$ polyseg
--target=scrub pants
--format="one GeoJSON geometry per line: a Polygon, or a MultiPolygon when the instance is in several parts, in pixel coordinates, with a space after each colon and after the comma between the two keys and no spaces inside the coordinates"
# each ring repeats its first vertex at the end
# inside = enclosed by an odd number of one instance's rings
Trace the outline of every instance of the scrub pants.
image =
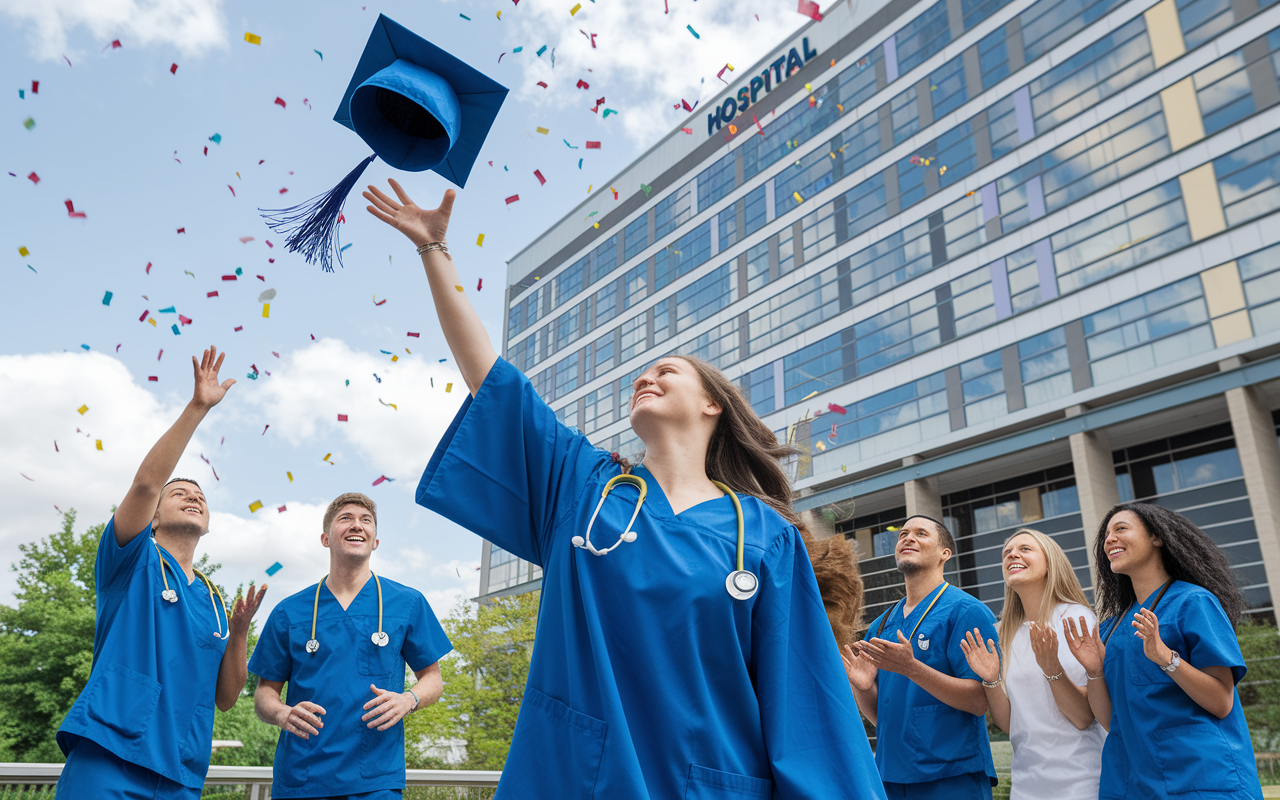
{"type": "Polygon", "coordinates": [[[56,800],[83,800],[87,798],[106,800],[199,800],[202,789],[183,786],[141,766],[125,761],[90,739],[79,738],[68,756],[56,789],[56,800]]]}
{"type": "Polygon", "coordinates": [[[884,786],[888,800],[992,800],[992,789],[988,776],[984,773],[970,773],[962,775],[930,782],[906,784],[885,782],[884,786]]]}

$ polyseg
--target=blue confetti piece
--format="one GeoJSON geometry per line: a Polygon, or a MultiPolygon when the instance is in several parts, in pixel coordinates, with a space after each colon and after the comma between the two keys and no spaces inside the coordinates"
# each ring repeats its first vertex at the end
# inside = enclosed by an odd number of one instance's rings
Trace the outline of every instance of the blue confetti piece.
{"type": "Polygon", "coordinates": [[[171,306],[164,309],[160,309],[158,313],[176,313],[175,306],[171,306]]]}
{"type": "Polygon", "coordinates": [[[344,252],[348,249],[354,245],[350,243],[340,248],[340,252],[344,252]]]}
{"type": "Polygon", "coordinates": [[[512,54],[521,53],[523,49],[522,45],[521,47],[517,47],[513,49],[512,54]]]}
{"type": "Polygon", "coordinates": [[[313,49],[313,52],[317,53],[317,54],[321,59],[323,62],[323,56],[322,52],[316,49],[313,49]]]}
{"type": "Polygon", "coordinates": [[[438,363],[445,363],[447,360],[448,359],[442,358],[438,360],[438,363]]]}
{"type": "Polygon", "coordinates": [[[269,577],[273,576],[283,568],[283,565],[279,562],[275,562],[272,566],[268,567],[265,571],[269,577]]]}
{"type": "Polygon", "coordinates": [[[551,64],[554,70],[555,62],[555,50],[553,47],[551,54],[551,64]]]}
{"type": "Polygon", "coordinates": [[[81,346],[84,350],[89,351],[90,347],[86,344],[82,344],[81,346]]]}
{"type": "Polygon", "coordinates": [[[114,294],[110,291],[106,291],[103,300],[103,305],[109,305],[114,294]]]}
{"type": "Polygon", "coordinates": [[[374,373],[373,374],[373,375],[379,384],[382,382],[382,379],[374,373]]]}
{"type": "Polygon", "coordinates": [[[38,273],[35,269],[35,268],[28,264],[28,268],[32,270],[34,272],[38,273]]]}
{"type": "Polygon", "coordinates": [[[246,377],[251,380],[257,380],[259,373],[253,372],[248,374],[247,372],[246,377]]]}
{"type": "Polygon", "coordinates": [[[561,140],[571,149],[579,149],[578,147],[571,144],[566,139],[561,140]]]}
{"type": "Polygon", "coordinates": [[[578,163],[578,167],[581,171],[583,163],[583,159],[580,158],[578,163]]]}
{"type": "Polygon", "coordinates": [[[380,350],[380,353],[387,354],[389,355],[394,354],[390,351],[380,350]]]}
{"type": "Polygon", "coordinates": [[[686,25],[688,30],[696,39],[700,39],[700,35],[693,29],[691,25],[686,25]]]}
{"type": "Polygon", "coordinates": [[[459,16],[464,19],[470,21],[471,21],[471,18],[465,15],[460,13],[459,16]]]}
{"type": "Polygon", "coordinates": [[[19,90],[19,95],[20,99],[25,99],[25,94],[24,90],[19,90]]]}
{"type": "Polygon", "coordinates": [[[180,332],[177,324],[173,324],[171,327],[172,331],[173,331],[174,335],[180,335],[180,332]]]}
{"type": "Polygon", "coordinates": [[[238,276],[242,276],[243,272],[242,268],[238,267],[237,267],[234,273],[238,276]]]}
{"type": "Polygon", "coordinates": [[[219,133],[216,133],[208,139],[216,144],[220,145],[222,138],[219,133]]]}
{"type": "Polygon", "coordinates": [[[548,48],[548,46],[544,44],[536,53],[537,57],[541,57],[548,48]]]}
{"type": "Polygon", "coordinates": [[[348,378],[345,382],[346,386],[348,386],[349,388],[349,384],[350,382],[348,378]]]}

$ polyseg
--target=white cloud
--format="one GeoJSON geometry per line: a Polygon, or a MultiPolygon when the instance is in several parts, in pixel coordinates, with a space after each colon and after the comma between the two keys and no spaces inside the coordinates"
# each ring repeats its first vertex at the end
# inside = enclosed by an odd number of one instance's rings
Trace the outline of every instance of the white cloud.
{"type": "MultiPolygon", "coordinates": [[[[592,106],[599,97],[606,96],[606,105],[621,112],[604,125],[620,123],[627,136],[642,146],[669,132],[686,115],[671,108],[682,99],[692,102],[710,97],[727,86],[715,77],[727,62],[734,65],[737,74],[760,59],[807,21],[787,2],[762,5],[758,8],[732,3],[690,3],[683,0],[669,0],[669,14],[660,13],[655,3],[588,3],[570,20],[563,5],[529,3],[509,12],[503,19],[511,22],[506,39],[507,50],[523,45],[523,52],[506,57],[523,59],[528,68],[521,85],[515,88],[521,100],[539,107],[592,106]],[[595,51],[581,31],[597,34],[595,51]],[[592,87],[586,91],[576,88],[579,78],[592,87]],[[535,53],[546,42],[549,51],[540,58],[535,53]],[[549,49],[556,48],[556,63],[553,71],[549,49]],[[687,28],[690,24],[701,36],[696,40],[687,28]],[[547,90],[535,85],[545,80],[547,90]]],[[[725,80],[732,80],[735,73],[725,72],[725,80]]]]}
{"type": "Polygon", "coordinates": [[[40,59],[55,60],[68,52],[68,36],[75,29],[83,27],[104,44],[114,39],[128,40],[128,46],[165,45],[175,47],[184,55],[196,55],[227,45],[225,21],[221,10],[222,0],[0,0],[0,12],[32,26],[31,50],[40,59]]]}

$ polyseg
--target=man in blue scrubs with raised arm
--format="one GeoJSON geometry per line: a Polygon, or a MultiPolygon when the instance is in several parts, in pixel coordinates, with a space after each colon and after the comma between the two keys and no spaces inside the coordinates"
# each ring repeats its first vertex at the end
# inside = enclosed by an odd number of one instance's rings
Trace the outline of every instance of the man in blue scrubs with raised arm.
{"type": "Polygon", "coordinates": [[[225,712],[234,705],[247,679],[247,634],[267,586],[236,600],[230,617],[219,593],[209,579],[193,569],[194,552],[201,537],[208,533],[209,511],[204,495],[194,480],[168,479],[198,425],[236,381],[217,381],[223,358],[212,346],[195,366],[195,394],[178,419],[148,453],[100,540],[95,568],[97,608],[92,671],[87,684],[62,722],[56,740],[68,758],[57,787],[57,800],[140,800],[200,797],[211,756],[214,705],[225,712]]]}
{"type": "Polygon", "coordinates": [[[953,536],[941,521],[920,515],[910,517],[899,530],[895,553],[896,566],[905,576],[906,597],[872,622],[866,638],[841,654],[861,712],[877,727],[875,757],[888,797],[918,800],[989,800],[997,783],[985,719],[988,707],[981,680],[970,668],[960,646],[966,632],[978,628],[986,640],[998,641],[994,615],[982,602],[944,580],[944,566],[956,551],[953,536]]]}
{"type": "Polygon", "coordinates": [[[270,614],[249,665],[259,678],[254,707],[260,719],[281,728],[274,764],[272,797],[358,800],[399,800],[405,785],[404,716],[437,702],[444,690],[438,661],[453,648],[422,593],[372,572],[371,555],[378,546],[376,504],[361,493],[345,493],[330,503],[323,520],[321,542],[330,551],[330,571],[321,581],[282,601],[270,614]],[[405,663],[418,677],[415,686],[405,690],[405,663]],[[280,696],[285,682],[289,684],[286,703],[280,696]]]}

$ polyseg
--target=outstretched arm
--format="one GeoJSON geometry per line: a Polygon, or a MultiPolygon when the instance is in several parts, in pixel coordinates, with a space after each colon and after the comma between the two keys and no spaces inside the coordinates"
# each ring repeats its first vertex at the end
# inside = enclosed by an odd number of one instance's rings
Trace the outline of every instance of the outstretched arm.
{"type": "MultiPolygon", "coordinates": [[[[474,396],[498,357],[474,308],[466,297],[454,263],[446,252],[436,249],[422,254],[422,260],[439,320],[447,342],[470,392],[474,396]]],[[[444,243],[452,207],[456,194],[453,190],[446,191],[440,207],[430,210],[419,207],[409,198],[397,181],[390,179],[389,183],[399,201],[394,200],[371,184],[363,195],[371,204],[366,208],[372,215],[401,231],[417,246],[433,243],[444,243]]]]}
{"type": "Polygon", "coordinates": [[[236,380],[229,379],[219,385],[218,373],[225,357],[212,346],[205,351],[199,364],[192,356],[195,380],[193,397],[177,420],[152,448],[137,471],[130,489],[114,514],[114,528],[117,544],[122,548],[141,533],[153,519],[163,486],[170,476],[195,430],[210,409],[220,401],[236,380]]]}
{"type": "Polygon", "coordinates": [[[245,685],[247,678],[247,639],[252,618],[261,604],[268,587],[264,584],[260,589],[251,585],[246,596],[235,599],[228,623],[228,644],[221,661],[216,685],[215,700],[217,707],[224,712],[233,707],[245,685]]]}

